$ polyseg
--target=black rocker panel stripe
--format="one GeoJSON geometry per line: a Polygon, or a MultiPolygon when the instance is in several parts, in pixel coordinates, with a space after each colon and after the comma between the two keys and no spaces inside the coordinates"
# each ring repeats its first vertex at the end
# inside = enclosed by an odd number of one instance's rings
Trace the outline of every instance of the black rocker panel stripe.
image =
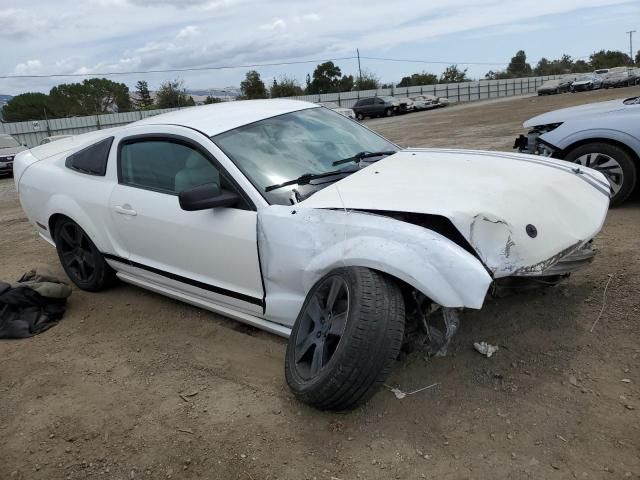
{"type": "Polygon", "coordinates": [[[132,261],[126,259],[112,254],[102,253],[104,258],[122,263],[151,272],[158,275],[205,290],[240,300],[263,307],[264,303],[263,299],[254,297],[213,285],[209,284],[168,272],[152,267],[132,261]]]}

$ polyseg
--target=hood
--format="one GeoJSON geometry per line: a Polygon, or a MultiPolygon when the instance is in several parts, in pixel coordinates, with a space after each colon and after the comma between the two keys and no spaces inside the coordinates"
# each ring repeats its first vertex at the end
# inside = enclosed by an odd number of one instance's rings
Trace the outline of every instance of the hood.
{"type": "Polygon", "coordinates": [[[27,148],[21,145],[17,145],[19,146],[4,148],[0,148],[0,157],[13,156],[18,153],[22,151],[27,150],[27,148]]]}
{"type": "Polygon", "coordinates": [[[624,99],[618,99],[610,101],[588,104],[556,110],[534,117],[526,121],[523,125],[526,128],[556,123],[561,123],[573,118],[589,115],[595,115],[608,113],[620,110],[625,108],[624,99]]]}
{"type": "Polygon", "coordinates": [[[476,151],[429,149],[401,150],[319,191],[299,204],[301,208],[323,208],[361,210],[369,212],[404,212],[436,215],[448,218],[476,252],[479,258],[495,277],[538,273],[595,236],[602,227],[609,204],[609,186],[604,176],[596,171],[581,167],[578,173],[566,162],[529,155],[476,151]]]}

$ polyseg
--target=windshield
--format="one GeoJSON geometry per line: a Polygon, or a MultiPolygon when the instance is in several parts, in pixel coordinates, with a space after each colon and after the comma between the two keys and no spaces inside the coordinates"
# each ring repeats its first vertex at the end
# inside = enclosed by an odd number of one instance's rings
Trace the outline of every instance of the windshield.
{"type": "Polygon", "coordinates": [[[20,145],[13,137],[9,136],[0,136],[0,147],[1,149],[19,147],[20,145]]]}
{"type": "MultiPolygon", "coordinates": [[[[319,174],[336,170],[332,163],[355,155],[361,152],[396,151],[398,147],[361,125],[343,116],[325,108],[311,108],[266,119],[214,136],[212,140],[242,171],[269,203],[274,204],[289,205],[290,190],[296,185],[265,193],[266,186],[282,183],[308,173],[319,174]]],[[[358,166],[345,165],[344,171],[349,172],[356,171],[358,166]]],[[[321,185],[309,185],[316,190],[323,187],[328,180],[321,185]]]]}

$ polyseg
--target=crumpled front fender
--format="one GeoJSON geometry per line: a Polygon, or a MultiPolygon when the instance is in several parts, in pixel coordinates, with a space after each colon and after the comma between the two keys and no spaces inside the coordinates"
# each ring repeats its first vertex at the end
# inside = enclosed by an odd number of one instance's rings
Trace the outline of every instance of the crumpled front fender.
{"type": "Polygon", "coordinates": [[[292,325],[309,290],[323,275],[336,268],[348,266],[361,266],[381,271],[400,279],[418,290],[442,306],[480,308],[492,281],[491,276],[477,258],[444,236],[422,227],[383,216],[352,211],[276,206],[272,206],[258,211],[258,243],[266,295],[266,317],[281,324],[292,325]]]}

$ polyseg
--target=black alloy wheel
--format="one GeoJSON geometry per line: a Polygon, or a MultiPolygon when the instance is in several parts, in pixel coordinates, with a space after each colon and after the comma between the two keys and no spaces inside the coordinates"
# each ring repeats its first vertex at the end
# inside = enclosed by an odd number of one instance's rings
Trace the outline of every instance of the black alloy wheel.
{"type": "Polygon", "coordinates": [[[307,305],[296,336],[294,345],[296,367],[301,377],[305,379],[310,379],[317,375],[321,369],[327,365],[335,353],[344,331],[349,312],[349,289],[345,280],[341,277],[336,275],[325,279],[317,289],[307,305]]]}
{"type": "Polygon", "coordinates": [[[108,266],[97,248],[83,229],[76,223],[69,219],[63,219],[55,223],[54,238],[59,258],[64,269],[69,277],[79,288],[89,291],[98,291],[109,285],[115,276],[115,272],[108,266]]]}

